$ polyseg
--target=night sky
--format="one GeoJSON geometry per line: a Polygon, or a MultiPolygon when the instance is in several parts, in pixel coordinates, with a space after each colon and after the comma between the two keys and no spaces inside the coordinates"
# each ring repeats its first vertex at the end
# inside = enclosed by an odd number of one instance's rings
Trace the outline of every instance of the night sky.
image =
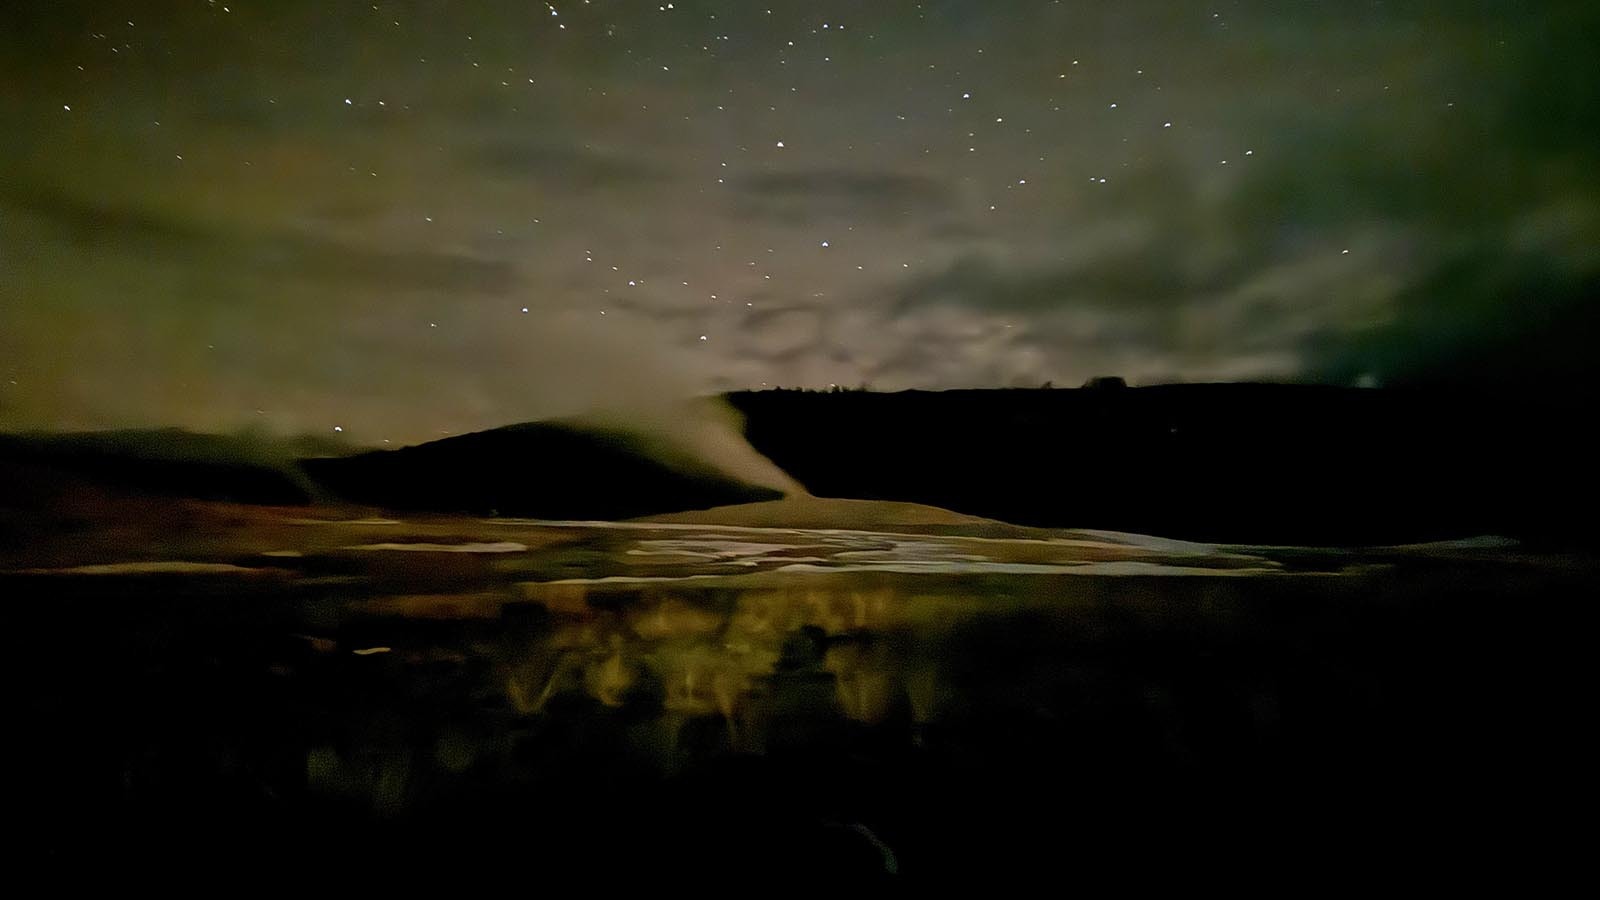
{"type": "Polygon", "coordinates": [[[1600,4],[1516,2],[852,2],[826,3],[672,2],[92,2],[13,0],[0,9],[0,428],[155,426],[332,433],[363,443],[406,442],[607,404],[734,388],[871,384],[878,389],[1066,385],[1108,373],[1136,382],[1267,379],[1374,385],[1505,382],[1582,383],[1592,379],[1600,258],[1600,4]]]}

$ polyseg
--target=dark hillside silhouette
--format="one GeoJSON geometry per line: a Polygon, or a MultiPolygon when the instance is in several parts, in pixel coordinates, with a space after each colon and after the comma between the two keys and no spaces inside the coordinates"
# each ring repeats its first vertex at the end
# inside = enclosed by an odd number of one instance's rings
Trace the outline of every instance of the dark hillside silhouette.
{"type": "Polygon", "coordinates": [[[1273,543],[1354,544],[1415,541],[1497,534],[1536,539],[1591,532],[1595,479],[1587,458],[1583,403],[1530,394],[1348,389],[1316,386],[1213,384],[1120,388],[1120,379],[1099,379],[1084,389],[909,391],[899,393],[774,391],[732,393],[728,398],[747,418],[747,437],[756,448],[818,496],[912,501],[1024,525],[1122,530],[1201,540],[1273,543]]]}
{"type": "Polygon", "coordinates": [[[688,459],[644,443],[628,432],[556,423],[531,423],[460,436],[391,451],[377,451],[351,457],[305,459],[300,464],[309,476],[340,498],[389,508],[551,518],[614,519],[778,498],[779,492],[742,483],[688,459]]]}
{"type": "Polygon", "coordinates": [[[165,429],[53,434],[0,435],[0,471],[15,473],[14,490],[20,490],[25,479],[29,488],[42,489],[51,483],[81,480],[147,494],[255,504],[302,505],[316,501],[317,490],[294,466],[296,455],[339,452],[342,448],[305,439],[268,446],[240,437],[194,433],[175,428],[165,429]]]}

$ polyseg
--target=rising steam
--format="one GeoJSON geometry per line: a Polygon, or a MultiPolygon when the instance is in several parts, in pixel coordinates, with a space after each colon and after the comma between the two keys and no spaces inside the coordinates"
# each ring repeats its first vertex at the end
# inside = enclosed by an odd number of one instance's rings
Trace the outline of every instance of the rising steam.
{"type": "Polygon", "coordinates": [[[744,437],[742,416],[721,397],[704,397],[680,401],[656,408],[604,411],[591,414],[583,418],[612,427],[624,428],[661,442],[700,463],[746,483],[771,488],[789,496],[807,494],[802,486],[748,443],[744,437]]]}

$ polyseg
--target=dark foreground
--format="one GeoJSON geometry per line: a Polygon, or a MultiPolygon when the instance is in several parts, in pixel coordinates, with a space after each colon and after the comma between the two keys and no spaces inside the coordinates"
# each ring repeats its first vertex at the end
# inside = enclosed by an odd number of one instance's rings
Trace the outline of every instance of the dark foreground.
{"type": "MultiPolygon", "coordinates": [[[[1597,583],[1589,563],[1475,548],[1357,556],[1271,552],[1273,572],[1160,570],[1148,575],[748,570],[689,580],[564,583],[572,574],[613,572],[633,538],[599,533],[526,554],[395,553],[375,564],[359,553],[309,552],[248,573],[1,575],[17,665],[10,818],[27,823],[25,864],[90,877],[202,876],[457,884],[580,873],[592,887],[623,879],[681,879],[710,888],[768,888],[814,877],[835,884],[1043,875],[1056,885],[1228,882],[1282,888],[1358,880],[1538,884],[1570,863],[1579,834],[1565,821],[1586,794],[1575,775],[1576,613],[1597,583]]],[[[815,553],[791,532],[782,554],[815,553]]]]}

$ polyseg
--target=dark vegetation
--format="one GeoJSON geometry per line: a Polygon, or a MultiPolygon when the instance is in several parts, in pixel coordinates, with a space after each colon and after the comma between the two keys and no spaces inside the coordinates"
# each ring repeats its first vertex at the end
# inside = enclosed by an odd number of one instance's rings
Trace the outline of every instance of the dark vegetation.
{"type": "MultiPolygon", "coordinates": [[[[19,664],[31,683],[13,708],[10,730],[18,777],[8,804],[30,864],[81,869],[92,846],[95,871],[116,877],[350,879],[370,888],[579,875],[595,885],[668,876],[718,886],[743,873],[844,886],[885,878],[885,845],[901,878],[930,885],[951,875],[1097,886],[1362,882],[1533,886],[1575,853],[1582,834],[1561,810],[1578,802],[1574,634],[1561,626],[1593,575],[1459,560],[1341,579],[1111,580],[1088,591],[1076,579],[1044,578],[967,586],[995,602],[987,612],[899,630],[789,630],[776,668],[736,705],[735,724],[760,746],[732,747],[723,714],[669,709],[649,661],[672,645],[639,639],[621,615],[653,600],[635,590],[594,596],[581,614],[512,601],[497,619],[401,619],[363,614],[324,585],[153,578],[134,582],[5,577],[19,664]],[[895,698],[882,719],[868,725],[842,715],[823,653],[842,648],[886,673],[895,698]],[[612,706],[561,673],[574,657],[596,668],[615,652],[634,677],[612,706]],[[905,671],[918,659],[938,660],[940,686],[918,720],[905,671]],[[507,678],[555,688],[536,713],[508,700],[507,678]],[[573,615],[587,622],[594,644],[573,643],[573,615]],[[349,650],[376,644],[392,652],[360,657],[349,650]]],[[[714,587],[677,595],[713,615],[727,616],[737,597],[714,587]]]]}

